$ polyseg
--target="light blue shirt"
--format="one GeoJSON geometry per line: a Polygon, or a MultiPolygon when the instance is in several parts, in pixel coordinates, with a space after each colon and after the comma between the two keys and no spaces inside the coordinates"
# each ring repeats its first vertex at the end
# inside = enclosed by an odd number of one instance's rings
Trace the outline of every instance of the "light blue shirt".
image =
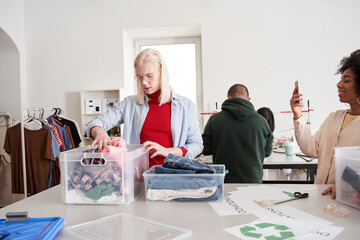
{"type": "MultiPolygon", "coordinates": [[[[187,151],[186,158],[193,159],[202,153],[203,147],[203,142],[199,127],[199,121],[197,117],[197,107],[192,101],[182,96],[172,93],[171,110],[171,131],[174,147],[184,147],[187,151]]],[[[140,104],[137,103],[137,95],[133,95],[124,99],[122,102],[114,104],[114,106],[102,115],[92,120],[86,125],[85,130],[87,136],[90,136],[89,132],[92,127],[99,126],[106,131],[120,124],[124,123],[123,133],[123,137],[127,144],[140,144],[140,134],[146,117],[149,110],[149,106],[147,102],[140,104]]]]}

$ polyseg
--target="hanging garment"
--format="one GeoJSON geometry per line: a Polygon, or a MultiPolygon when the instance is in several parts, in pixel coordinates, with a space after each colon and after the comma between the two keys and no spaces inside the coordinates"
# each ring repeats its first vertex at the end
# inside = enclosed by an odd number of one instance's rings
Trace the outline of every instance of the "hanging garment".
{"type": "Polygon", "coordinates": [[[63,126],[63,124],[59,122],[59,121],[55,119],[50,116],[50,117],[47,118],[48,122],[53,125],[57,127],[59,130],[63,139],[65,146],[66,150],[68,150],[72,149],[72,145],[68,134],[66,130],[63,126]]]}
{"type": "Polygon", "coordinates": [[[43,127],[48,130],[51,136],[52,147],[53,161],[50,161],[50,165],[48,178],[47,183],[47,188],[50,188],[51,186],[52,181],[54,172],[53,169],[53,163],[54,165],[57,159],[60,155],[60,149],[58,148],[57,141],[53,133],[51,128],[48,126],[44,125],[43,127]]]}
{"type": "Polygon", "coordinates": [[[71,119],[67,117],[61,116],[62,119],[65,119],[73,122],[75,125],[77,133],[79,136],[79,140],[80,142],[78,147],[82,147],[83,145],[81,137],[81,132],[79,124],[74,120],[71,119]]]}
{"type": "MultiPolygon", "coordinates": [[[[32,130],[24,129],[26,155],[26,165],[27,185],[28,193],[31,195],[42,191],[46,189],[50,166],[50,162],[53,158],[51,137],[50,133],[47,129],[43,128],[39,130],[32,130]]],[[[21,127],[21,123],[7,129],[4,148],[6,152],[10,154],[11,158],[12,192],[15,193],[24,193],[23,167],[22,160],[21,127]]]]}
{"type": "Polygon", "coordinates": [[[66,150],[65,143],[60,130],[57,126],[50,124],[47,125],[52,129],[55,136],[57,135],[60,138],[58,139],[57,140],[60,151],[61,152],[66,150]]]}
{"type": "Polygon", "coordinates": [[[64,125],[69,126],[73,140],[76,149],[79,145],[81,142],[82,141],[80,135],[76,126],[75,122],[69,119],[67,119],[63,117],[53,115],[53,116],[50,117],[64,125]]]}

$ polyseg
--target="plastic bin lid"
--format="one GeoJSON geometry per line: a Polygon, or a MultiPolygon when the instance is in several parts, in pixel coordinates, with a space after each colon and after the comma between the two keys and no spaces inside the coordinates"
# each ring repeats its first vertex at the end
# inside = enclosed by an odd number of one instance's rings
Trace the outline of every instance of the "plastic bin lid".
{"type": "Polygon", "coordinates": [[[72,226],[65,228],[65,232],[79,239],[95,240],[104,239],[116,239],[129,240],[138,239],[155,240],[160,239],[164,240],[175,239],[184,239],[192,235],[192,231],[176,227],[150,220],[142,218],[125,213],[120,213],[88,222],[72,226]]]}
{"type": "Polygon", "coordinates": [[[54,217],[50,218],[30,218],[26,221],[16,222],[6,222],[6,219],[0,219],[0,239],[9,240],[15,240],[19,239],[24,240],[28,240],[43,239],[41,240],[53,239],[55,236],[64,225],[64,220],[60,217],[54,217]]]}

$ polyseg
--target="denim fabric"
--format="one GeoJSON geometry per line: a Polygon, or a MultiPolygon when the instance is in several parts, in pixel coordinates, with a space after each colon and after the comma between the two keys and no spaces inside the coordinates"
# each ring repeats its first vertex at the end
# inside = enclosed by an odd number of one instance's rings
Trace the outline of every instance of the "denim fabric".
{"type": "Polygon", "coordinates": [[[207,165],[191,159],[189,159],[171,154],[169,154],[167,158],[164,161],[163,167],[175,169],[179,169],[192,170],[196,171],[196,173],[215,173],[216,171],[215,169],[210,166],[207,165]]]}
{"type": "MultiPolygon", "coordinates": [[[[223,176],[207,176],[202,178],[200,174],[199,177],[177,176],[175,174],[171,177],[167,176],[163,176],[149,177],[148,186],[148,188],[155,189],[167,189],[171,190],[184,189],[197,189],[205,187],[210,187],[215,186],[222,185],[223,180],[223,176]]],[[[149,174],[153,173],[153,168],[148,171],[149,174]]]]}
{"type": "Polygon", "coordinates": [[[193,170],[176,169],[168,168],[161,166],[157,165],[155,166],[154,167],[154,173],[157,174],[194,174],[197,172],[193,170]]]}
{"type": "MultiPolygon", "coordinates": [[[[172,92],[171,107],[171,131],[174,147],[184,147],[187,151],[186,157],[190,158],[194,158],[201,154],[203,147],[203,141],[200,131],[196,105],[188,99],[172,92]]],[[[141,105],[137,103],[137,95],[126,97],[122,102],[114,104],[114,106],[105,113],[89,122],[86,126],[85,130],[88,137],[90,129],[95,126],[100,126],[106,131],[119,124],[124,124],[123,139],[129,144],[140,144],[140,133],[149,110],[149,106],[147,102],[141,105]]]]}

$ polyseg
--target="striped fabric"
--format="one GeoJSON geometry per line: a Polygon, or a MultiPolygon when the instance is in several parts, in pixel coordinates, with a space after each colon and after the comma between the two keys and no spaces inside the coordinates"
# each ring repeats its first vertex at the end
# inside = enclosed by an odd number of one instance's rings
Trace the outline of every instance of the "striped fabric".
{"type": "Polygon", "coordinates": [[[55,126],[54,126],[50,124],[48,126],[50,127],[55,137],[57,144],[59,148],[60,150],[60,148],[63,144],[63,143],[60,138],[59,134],[55,126]]]}

